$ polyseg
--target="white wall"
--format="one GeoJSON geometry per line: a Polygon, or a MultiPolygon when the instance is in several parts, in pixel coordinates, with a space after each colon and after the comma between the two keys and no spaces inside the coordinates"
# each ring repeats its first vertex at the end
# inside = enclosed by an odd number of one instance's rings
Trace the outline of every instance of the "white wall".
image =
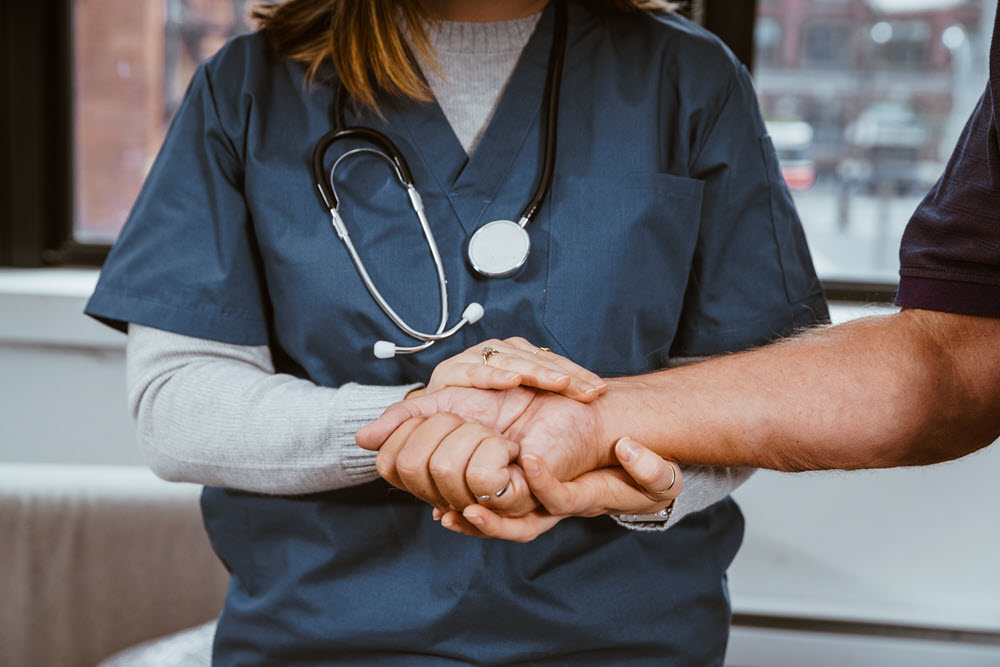
{"type": "MultiPolygon", "coordinates": [[[[939,657],[937,665],[1000,665],[1000,496],[996,480],[1000,467],[1000,447],[996,446],[960,461],[921,469],[798,474],[759,473],[736,494],[747,516],[747,539],[729,575],[735,613],[787,620],[818,619],[871,623],[875,633],[890,625],[912,628],[908,639],[881,639],[824,632],[822,622],[806,631],[784,628],[737,627],[731,645],[730,662],[735,665],[821,664],[804,656],[821,654],[835,661],[822,664],[918,664],[906,656],[922,652],[939,657]]],[[[123,360],[124,336],[92,322],[80,314],[96,278],[95,272],[62,270],[26,271],[0,271],[0,461],[141,465],[125,403],[123,360]]],[[[841,319],[858,314],[840,307],[835,314],[841,319]]]]}
{"type": "Polygon", "coordinates": [[[84,463],[91,464],[142,464],[126,407],[124,376],[124,336],[83,317],[82,308],[96,280],[95,271],[32,271],[0,270],[0,462],[84,463]]]}

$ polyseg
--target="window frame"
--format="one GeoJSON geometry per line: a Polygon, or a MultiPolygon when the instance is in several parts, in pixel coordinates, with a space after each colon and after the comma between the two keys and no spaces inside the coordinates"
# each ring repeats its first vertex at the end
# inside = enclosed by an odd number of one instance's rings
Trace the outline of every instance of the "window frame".
{"type": "Polygon", "coordinates": [[[75,264],[95,265],[101,263],[108,250],[100,246],[89,246],[72,242],[73,208],[73,159],[72,0],[51,0],[47,2],[5,3],[0,4],[0,30],[5,66],[0,77],[0,88],[8,99],[18,101],[0,111],[0,179],[4,213],[0,219],[0,266],[23,267],[75,264]]]}
{"type": "MultiPolygon", "coordinates": [[[[0,267],[84,266],[101,267],[111,245],[78,243],[73,237],[74,197],[73,0],[50,0],[46,2],[0,3],[0,29],[6,66],[0,70],[0,91],[20,103],[0,108],[0,177],[3,213],[0,217],[0,267]],[[26,58],[22,54],[42,54],[38,57],[26,58]]],[[[688,15],[720,37],[752,72],[757,0],[693,0],[687,4],[688,15]]],[[[896,284],[823,280],[829,298],[880,303],[894,299],[896,284]]]]}

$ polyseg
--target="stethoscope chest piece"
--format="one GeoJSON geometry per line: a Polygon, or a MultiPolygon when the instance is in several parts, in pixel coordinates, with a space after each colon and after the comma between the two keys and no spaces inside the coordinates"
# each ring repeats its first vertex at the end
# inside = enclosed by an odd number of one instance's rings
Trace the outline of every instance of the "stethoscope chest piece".
{"type": "Polygon", "coordinates": [[[530,239],[526,230],[515,222],[508,220],[495,220],[479,228],[470,239],[468,247],[468,258],[473,269],[483,277],[498,278],[513,275],[525,264],[530,250],[530,239]]]}

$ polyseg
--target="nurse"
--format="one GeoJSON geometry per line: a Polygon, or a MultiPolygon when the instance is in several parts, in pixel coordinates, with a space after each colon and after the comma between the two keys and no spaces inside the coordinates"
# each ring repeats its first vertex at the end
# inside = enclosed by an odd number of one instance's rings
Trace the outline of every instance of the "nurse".
{"type": "MultiPolygon", "coordinates": [[[[460,383],[506,390],[519,383],[584,401],[601,401],[602,378],[653,371],[680,357],[708,355],[760,344],[827,317],[821,291],[746,72],[710,34],[651,2],[294,0],[258,10],[265,30],[232,41],[198,71],[86,312],[129,333],[129,388],[142,442],[155,471],[166,478],[204,484],[203,511],[211,542],[233,577],[215,638],[214,661],[220,665],[452,664],[709,665],[722,663],[729,621],[725,571],[742,538],[742,516],[727,494],[742,477],[732,471],[688,468],[668,531],[636,531],[605,518],[568,518],[528,545],[476,539],[442,529],[425,503],[377,478],[374,453],[356,447],[354,433],[412,391],[460,383]],[[310,162],[318,140],[338,125],[379,130],[406,160],[441,257],[451,313],[482,303],[486,316],[418,353],[375,358],[374,340],[415,347],[374,300],[331,222],[330,201],[317,195],[310,162]],[[472,235],[490,221],[517,218],[546,181],[546,162],[553,167],[547,192],[524,227],[531,242],[522,268],[503,278],[484,277],[467,255],[472,235]],[[459,380],[471,366],[499,364],[517,357],[514,377],[459,380]],[[552,60],[561,31],[566,33],[558,102],[551,104],[552,60]],[[488,339],[504,350],[468,359],[488,339]],[[559,122],[555,149],[548,148],[548,117],[559,122]],[[339,89],[351,99],[341,114],[334,100],[339,89]],[[545,380],[542,371],[559,371],[570,379],[545,380]]],[[[370,153],[344,154],[371,144],[350,140],[321,157],[345,227],[381,296],[410,328],[431,334],[441,328],[440,277],[395,168],[370,153]]],[[[454,404],[451,411],[471,419],[469,404],[454,404]]]]}

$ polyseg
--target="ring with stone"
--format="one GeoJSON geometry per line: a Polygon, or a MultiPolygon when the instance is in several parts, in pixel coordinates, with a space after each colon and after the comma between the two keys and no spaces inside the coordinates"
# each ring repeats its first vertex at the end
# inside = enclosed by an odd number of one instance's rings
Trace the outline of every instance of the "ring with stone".
{"type": "Polygon", "coordinates": [[[488,364],[488,360],[493,356],[500,353],[499,351],[489,346],[484,346],[481,351],[481,355],[483,359],[483,364],[488,364]]]}

